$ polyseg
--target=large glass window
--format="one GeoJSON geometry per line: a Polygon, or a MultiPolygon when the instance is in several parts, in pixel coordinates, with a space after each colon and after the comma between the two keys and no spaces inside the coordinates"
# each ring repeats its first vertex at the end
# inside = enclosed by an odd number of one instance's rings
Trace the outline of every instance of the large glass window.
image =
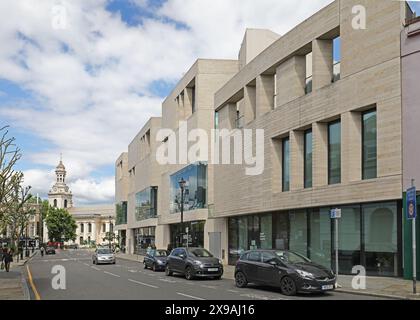
{"type": "Polygon", "coordinates": [[[313,145],[312,140],[312,130],[306,130],[304,134],[304,187],[307,188],[311,188],[312,186],[312,152],[313,154],[312,145],[313,145]]]}
{"type": "MultiPolygon", "coordinates": [[[[188,239],[190,247],[204,247],[204,233],[205,221],[192,221],[190,222],[184,222],[184,228],[188,227],[188,239]]],[[[170,227],[171,243],[173,247],[178,247],[186,245],[186,237],[185,230],[182,230],[182,226],[179,222],[178,224],[171,224],[170,227]],[[181,239],[182,234],[184,234],[185,238],[181,239]]]]}
{"type": "Polygon", "coordinates": [[[149,187],[140,192],[136,193],[136,199],[135,216],[137,221],[140,221],[151,218],[155,218],[157,215],[157,187],[149,187]]]}
{"type": "Polygon", "coordinates": [[[371,179],[377,177],[377,117],[376,110],[373,110],[362,113],[362,153],[362,175],[363,179],[371,179]]]}
{"type": "Polygon", "coordinates": [[[397,204],[393,201],[392,203],[372,204],[367,204],[362,206],[364,230],[363,238],[364,242],[366,272],[369,275],[398,276],[398,254],[397,213],[397,204]]]}
{"type": "Polygon", "coordinates": [[[289,247],[289,217],[287,212],[281,212],[283,213],[273,214],[273,248],[283,250],[287,250],[289,247]]]}
{"type": "Polygon", "coordinates": [[[329,124],[328,127],[328,184],[334,184],[341,183],[341,122],[337,121],[329,124]]]}
{"type": "Polygon", "coordinates": [[[125,201],[121,202],[116,204],[116,225],[126,224],[127,222],[127,202],[125,201]]]}
{"type": "Polygon", "coordinates": [[[330,212],[329,208],[323,208],[321,209],[317,209],[311,210],[310,219],[310,226],[309,231],[310,237],[309,258],[313,261],[319,264],[329,268],[331,267],[331,225],[330,212]]]}
{"type": "Polygon", "coordinates": [[[289,138],[285,138],[282,142],[282,191],[289,191],[290,189],[290,149],[289,138]]]}
{"type": "MultiPolygon", "coordinates": [[[[354,206],[348,206],[342,207],[342,217],[338,221],[339,228],[338,233],[339,237],[339,272],[350,274],[351,273],[352,267],[361,263],[360,255],[361,247],[361,233],[360,208],[359,204],[354,206]]],[[[334,230],[333,238],[335,242],[335,227],[334,230]]]]}
{"type": "Polygon", "coordinates": [[[307,212],[304,210],[300,210],[298,211],[294,211],[290,212],[289,216],[290,222],[290,238],[289,249],[305,256],[309,255],[308,254],[308,248],[307,244],[308,240],[307,236],[308,232],[307,219],[307,212]]]}
{"type": "Polygon", "coordinates": [[[184,193],[184,211],[200,209],[207,207],[207,164],[201,163],[193,164],[188,166],[174,174],[170,178],[171,189],[170,200],[170,213],[175,213],[180,212],[181,204],[181,190],[179,186],[179,181],[183,178],[186,182],[184,193]]]}

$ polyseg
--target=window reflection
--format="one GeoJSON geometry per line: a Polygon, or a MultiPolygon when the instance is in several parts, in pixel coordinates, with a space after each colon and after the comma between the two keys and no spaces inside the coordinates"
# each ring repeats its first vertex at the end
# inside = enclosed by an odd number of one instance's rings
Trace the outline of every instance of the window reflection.
{"type": "Polygon", "coordinates": [[[180,212],[181,204],[181,190],[179,186],[179,181],[183,178],[186,182],[184,193],[184,211],[199,209],[207,207],[207,164],[201,163],[190,165],[174,174],[170,178],[171,189],[170,202],[170,213],[175,213],[180,212]]]}

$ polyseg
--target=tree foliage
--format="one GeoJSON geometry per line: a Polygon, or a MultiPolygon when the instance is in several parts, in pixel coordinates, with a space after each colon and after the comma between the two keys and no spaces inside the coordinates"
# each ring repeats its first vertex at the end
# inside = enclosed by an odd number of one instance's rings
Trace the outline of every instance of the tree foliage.
{"type": "Polygon", "coordinates": [[[77,226],[75,220],[69,213],[68,210],[49,207],[48,213],[45,219],[48,231],[48,236],[50,241],[67,241],[76,239],[76,232],[77,226]]]}

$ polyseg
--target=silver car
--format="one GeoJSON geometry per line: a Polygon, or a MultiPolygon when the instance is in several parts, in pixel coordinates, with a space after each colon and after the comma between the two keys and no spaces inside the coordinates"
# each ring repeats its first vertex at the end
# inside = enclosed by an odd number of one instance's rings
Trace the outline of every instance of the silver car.
{"type": "Polygon", "coordinates": [[[114,253],[112,249],[106,248],[99,248],[97,249],[96,249],[92,257],[92,260],[93,264],[115,264],[116,262],[116,258],[114,253]]]}

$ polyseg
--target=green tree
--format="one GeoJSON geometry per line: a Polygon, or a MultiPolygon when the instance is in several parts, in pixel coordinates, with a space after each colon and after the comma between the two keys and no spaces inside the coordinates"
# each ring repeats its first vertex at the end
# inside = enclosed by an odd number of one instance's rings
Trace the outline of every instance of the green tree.
{"type": "Polygon", "coordinates": [[[47,215],[45,219],[48,231],[48,236],[50,241],[67,241],[76,239],[76,232],[77,226],[74,218],[69,214],[67,210],[50,207],[47,215]]]}

